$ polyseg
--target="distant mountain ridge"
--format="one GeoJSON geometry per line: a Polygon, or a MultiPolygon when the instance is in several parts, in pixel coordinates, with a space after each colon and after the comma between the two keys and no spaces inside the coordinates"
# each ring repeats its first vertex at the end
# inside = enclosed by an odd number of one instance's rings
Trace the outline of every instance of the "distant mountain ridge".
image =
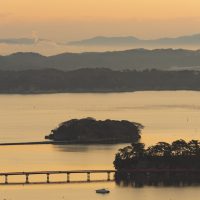
{"type": "Polygon", "coordinates": [[[16,70],[39,69],[44,69],[49,68],[67,71],[72,70],[83,68],[108,68],[114,70],[121,70],[132,69],[130,70],[157,69],[167,70],[176,69],[191,69],[200,67],[200,50],[169,49],[157,49],[153,50],[141,49],[134,49],[130,50],[123,51],[103,52],[96,52],[74,53],[65,53],[57,55],[51,56],[43,56],[39,54],[35,53],[24,53],[20,52],[6,56],[0,56],[0,70],[16,70]]]}
{"type": "Polygon", "coordinates": [[[193,34],[195,35],[190,35],[175,37],[173,38],[167,37],[156,39],[142,39],[132,36],[113,37],[99,36],[87,39],[75,41],[68,42],[67,44],[70,45],[95,45],[131,45],[129,46],[138,45],[200,45],[200,34],[193,34]]]}
{"type": "Polygon", "coordinates": [[[66,43],[69,45],[117,45],[137,43],[141,41],[141,40],[137,38],[132,36],[116,37],[96,36],[98,37],[95,37],[87,39],[77,41],[73,41],[66,43]]]}
{"type": "Polygon", "coordinates": [[[52,42],[58,45],[72,45],[77,46],[82,45],[87,46],[94,45],[98,46],[107,45],[120,45],[129,45],[133,47],[135,45],[139,45],[143,46],[148,45],[172,45],[171,48],[174,45],[200,45],[200,32],[199,34],[187,35],[175,37],[164,37],[156,39],[144,39],[138,38],[134,36],[116,36],[112,37],[106,36],[98,36],[86,39],[66,42],[55,41],[47,39],[41,38],[26,37],[12,38],[0,38],[0,44],[4,43],[5,44],[31,45],[40,42],[52,42]]]}

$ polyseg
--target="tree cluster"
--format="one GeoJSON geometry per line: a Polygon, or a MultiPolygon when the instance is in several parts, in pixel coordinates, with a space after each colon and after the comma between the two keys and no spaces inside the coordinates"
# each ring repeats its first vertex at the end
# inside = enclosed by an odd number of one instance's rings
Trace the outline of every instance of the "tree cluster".
{"type": "Polygon", "coordinates": [[[190,169],[199,169],[200,165],[200,141],[196,140],[192,140],[187,142],[181,139],[175,141],[170,144],[165,142],[160,142],[155,145],[145,148],[145,145],[142,143],[133,143],[129,146],[124,147],[126,148],[119,149],[119,152],[115,155],[114,165],[117,170],[146,169],[144,168],[151,169],[190,169]]]}

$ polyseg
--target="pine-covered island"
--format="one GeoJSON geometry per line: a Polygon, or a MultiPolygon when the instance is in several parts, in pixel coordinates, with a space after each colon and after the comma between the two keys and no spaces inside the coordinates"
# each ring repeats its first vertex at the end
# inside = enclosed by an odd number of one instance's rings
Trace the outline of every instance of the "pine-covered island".
{"type": "Polygon", "coordinates": [[[97,120],[93,118],[89,117],[88,118],[78,119],[72,119],[61,123],[57,128],[53,129],[49,135],[45,136],[45,139],[56,141],[64,141],[71,144],[91,144],[95,143],[100,144],[124,143],[137,142],[141,137],[141,131],[143,127],[140,123],[132,122],[125,120],[109,120],[111,119],[103,120],[97,120]]]}

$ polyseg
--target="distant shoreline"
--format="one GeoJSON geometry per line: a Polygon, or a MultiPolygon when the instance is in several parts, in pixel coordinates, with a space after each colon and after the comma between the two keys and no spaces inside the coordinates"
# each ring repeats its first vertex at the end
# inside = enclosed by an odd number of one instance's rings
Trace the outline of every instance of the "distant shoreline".
{"type": "Polygon", "coordinates": [[[115,71],[103,68],[90,69],[86,68],[72,71],[62,71],[50,69],[40,70],[11,71],[0,71],[0,94],[41,94],[64,93],[112,93],[144,91],[175,91],[179,90],[196,91],[200,91],[200,71],[172,71],[152,70],[136,71],[132,70],[120,71],[115,71]]]}
{"type": "Polygon", "coordinates": [[[200,89],[194,90],[196,89],[167,89],[165,90],[162,89],[158,90],[134,90],[126,91],[120,90],[102,91],[59,91],[61,92],[55,91],[50,92],[45,91],[41,92],[5,92],[0,92],[0,95],[40,95],[57,94],[102,94],[123,93],[127,93],[144,92],[200,92],[200,89]]]}

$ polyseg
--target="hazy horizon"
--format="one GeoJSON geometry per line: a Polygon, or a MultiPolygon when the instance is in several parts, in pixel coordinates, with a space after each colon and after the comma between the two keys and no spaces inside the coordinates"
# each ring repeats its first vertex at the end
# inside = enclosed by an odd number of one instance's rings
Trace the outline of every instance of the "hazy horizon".
{"type": "Polygon", "coordinates": [[[143,44],[137,43],[132,43],[128,44],[127,41],[121,43],[120,38],[124,38],[126,39],[130,37],[134,38],[134,35],[129,35],[125,36],[125,35],[115,37],[115,36],[106,35],[98,36],[92,36],[88,38],[82,38],[79,40],[74,40],[62,42],[57,40],[50,40],[47,38],[36,38],[38,39],[32,37],[0,38],[0,55],[4,56],[19,52],[30,52],[37,53],[41,54],[45,56],[50,56],[65,53],[97,52],[116,51],[122,51],[132,49],[138,49],[142,48],[151,50],[156,49],[177,49],[200,50],[200,43],[195,41],[200,37],[200,33],[196,33],[189,35],[180,35],[176,37],[170,37],[156,38],[152,39],[148,38],[136,37],[138,39],[145,42],[143,44]],[[85,41],[89,40],[97,40],[97,44],[90,45],[84,44],[85,41]],[[111,38],[111,43],[106,44],[105,41],[101,43],[98,39],[99,37],[105,38],[109,41],[111,38]],[[78,45],[74,44],[68,44],[68,42],[72,42],[76,41],[83,41],[83,44],[78,45]],[[185,37],[194,37],[193,39],[189,38],[190,39],[184,42],[181,38],[181,43],[178,38],[185,37]],[[118,38],[120,42],[112,45],[112,41],[113,37],[114,39],[118,38]],[[172,42],[166,41],[159,43],[159,39],[170,39],[172,42]],[[172,41],[178,39],[178,43],[172,41]],[[157,41],[155,43],[152,41],[157,41]],[[198,35],[198,38],[195,37],[198,35]]]}
{"type": "Polygon", "coordinates": [[[165,2],[158,0],[135,0],[134,2],[131,0],[100,0],[93,1],[91,0],[78,1],[80,0],[44,0],[42,1],[8,0],[1,2],[0,15],[1,20],[0,25],[0,38],[9,37],[34,37],[47,38],[51,40],[75,40],[89,37],[97,35],[110,35],[114,36],[133,35],[144,38],[175,37],[179,35],[196,33],[200,32],[200,27],[196,26],[197,22],[200,22],[200,17],[199,10],[200,2],[196,0],[192,0],[189,2],[185,0],[170,0],[165,2]]]}
{"type": "MultiPolygon", "coordinates": [[[[134,0],[136,1],[128,0],[95,0],[86,0],[82,1],[78,0],[45,0],[41,1],[19,0],[4,0],[1,2],[0,15],[0,38],[31,38],[37,41],[40,37],[48,40],[30,46],[22,45],[14,45],[0,44],[0,54],[7,54],[19,51],[29,51],[41,53],[47,55],[51,55],[69,51],[73,52],[88,51],[95,51],[114,50],[105,47],[101,49],[75,48],[59,45],[54,41],[62,43],[69,41],[86,39],[98,36],[133,36],[145,39],[152,39],[166,37],[177,37],[183,35],[192,35],[200,32],[200,27],[196,25],[200,23],[200,14],[199,12],[200,2],[196,0],[192,0],[189,2],[185,0],[170,0],[166,2],[158,0],[134,0]]],[[[126,47],[116,50],[124,50],[126,47]]]]}

